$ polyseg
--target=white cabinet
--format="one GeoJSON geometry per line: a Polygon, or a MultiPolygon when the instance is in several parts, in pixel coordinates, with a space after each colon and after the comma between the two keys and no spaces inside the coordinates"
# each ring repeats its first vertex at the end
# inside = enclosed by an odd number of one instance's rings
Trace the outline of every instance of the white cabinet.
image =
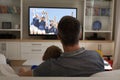
{"type": "MultiPolygon", "coordinates": [[[[2,52],[8,59],[15,60],[19,60],[23,59],[21,60],[34,59],[38,59],[42,60],[42,57],[45,51],[49,46],[54,45],[60,47],[63,51],[63,48],[61,42],[56,40],[54,40],[56,41],[52,40],[47,41],[49,40],[45,41],[24,41],[18,42],[20,41],[13,42],[15,41],[8,42],[10,41],[4,41],[6,42],[2,41],[0,43],[0,52],[2,52]]],[[[97,41],[93,42],[94,41],[80,41],[79,45],[81,46],[79,47],[83,47],[87,50],[101,50],[103,53],[103,55],[112,55],[113,57],[114,53],[114,42],[106,41],[101,42],[97,41]]]]}
{"type": "MultiPolygon", "coordinates": [[[[59,41],[44,41],[40,42],[21,42],[21,57],[23,60],[30,59],[42,59],[42,57],[44,53],[47,48],[48,47],[52,45],[55,45],[59,47],[63,50],[62,45],[59,41]]],[[[80,41],[80,47],[83,47],[87,50],[101,50],[103,53],[103,55],[114,55],[114,42],[103,42],[105,41],[101,42],[96,42],[98,41],[94,42],[87,41],[83,42],[85,41],[80,41]]]]}
{"type": "Polygon", "coordinates": [[[84,47],[88,50],[97,50],[98,48],[98,43],[92,42],[88,42],[84,44],[87,46],[84,47]]]}
{"type": "Polygon", "coordinates": [[[114,43],[113,42],[111,43],[99,43],[101,46],[101,50],[104,54],[105,55],[114,55],[114,43]]]}
{"type": "Polygon", "coordinates": [[[40,58],[42,55],[43,50],[42,45],[41,43],[33,42],[21,42],[21,58],[26,60],[27,59],[36,58],[40,58]]]}
{"type": "Polygon", "coordinates": [[[55,42],[51,41],[53,42],[21,42],[21,58],[24,59],[34,59],[39,58],[37,59],[42,59],[42,57],[44,53],[47,48],[48,47],[52,45],[55,45],[60,47],[61,45],[60,46],[59,42],[55,42]]]}
{"type": "Polygon", "coordinates": [[[14,60],[20,60],[21,59],[20,50],[20,43],[18,42],[11,42],[1,41],[0,44],[0,53],[4,54],[7,59],[14,60]]]}
{"type": "Polygon", "coordinates": [[[114,55],[114,42],[86,42],[85,44],[85,48],[88,50],[101,50],[103,53],[103,55],[114,55]]]}
{"type": "Polygon", "coordinates": [[[6,42],[6,56],[8,59],[15,60],[20,60],[21,59],[20,50],[20,43],[18,42],[6,42]]]}
{"type": "Polygon", "coordinates": [[[0,54],[4,54],[6,57],[6,44],[3,40],[1,43],[0,41],[0,54]]]}

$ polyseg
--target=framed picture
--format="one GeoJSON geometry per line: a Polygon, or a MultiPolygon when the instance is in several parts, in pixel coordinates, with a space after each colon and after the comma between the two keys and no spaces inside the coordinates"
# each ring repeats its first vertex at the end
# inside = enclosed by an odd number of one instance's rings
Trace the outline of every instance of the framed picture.
{"type": "Polygon", "coordinates": [[[12,23],[10,22],[2,22],[2,29],[11,29],[12,25],[12,23]]]}
{"type": "Polygon", "coordinates": [[[101,8],[101,16],[110,16],[110,8],[101,8]]]}

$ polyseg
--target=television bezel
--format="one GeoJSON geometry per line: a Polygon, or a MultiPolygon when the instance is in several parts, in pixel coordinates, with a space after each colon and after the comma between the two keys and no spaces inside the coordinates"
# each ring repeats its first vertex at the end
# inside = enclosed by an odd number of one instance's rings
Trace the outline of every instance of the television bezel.
{"type": "Polygon", "coordinates": [[[75,7],[49,7],[37,6],[29,6],[28,9],[28,32],[29,36],[49,36],[49,38],[57,38],[57,34],[30,34],[30,25],[29,27],[30,21],[29,22],[30,19],[30,8],[52,8],[65,9],[76,9],[76,20],[77,18],[77,10],[79,10],[75,7]]]}

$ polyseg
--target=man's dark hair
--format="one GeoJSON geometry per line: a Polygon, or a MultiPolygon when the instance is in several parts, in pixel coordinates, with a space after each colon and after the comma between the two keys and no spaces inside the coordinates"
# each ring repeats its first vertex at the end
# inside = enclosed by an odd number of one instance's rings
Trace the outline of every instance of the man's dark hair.
{"type": "Polygon", "coordinates": [[[65,46],[73,45],[77,44],[79,42],[80,36],[80,22],[75,18],[71,16],[66,16],[62,17],[62,18],[59,23],[58,26],[58,36],[60,37],[62,44],[67,45],[65,46]]]}

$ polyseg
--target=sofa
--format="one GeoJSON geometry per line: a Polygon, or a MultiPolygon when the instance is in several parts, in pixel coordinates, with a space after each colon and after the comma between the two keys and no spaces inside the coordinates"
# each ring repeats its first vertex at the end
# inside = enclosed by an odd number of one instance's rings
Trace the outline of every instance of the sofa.
{"type": "MultiPolygon", "coordinates": [[[[0,76],[4,76],[13,77],[19,77],[13,69],[12,67],[11,67],[7,64],[0,64],[0,76]]],[[[116,77],[114,76],[119,77],[120,75],[120,70],[114,70],[110,71],[106,71],[97,73],[90,76],[91,77],[116,77]]]]}

